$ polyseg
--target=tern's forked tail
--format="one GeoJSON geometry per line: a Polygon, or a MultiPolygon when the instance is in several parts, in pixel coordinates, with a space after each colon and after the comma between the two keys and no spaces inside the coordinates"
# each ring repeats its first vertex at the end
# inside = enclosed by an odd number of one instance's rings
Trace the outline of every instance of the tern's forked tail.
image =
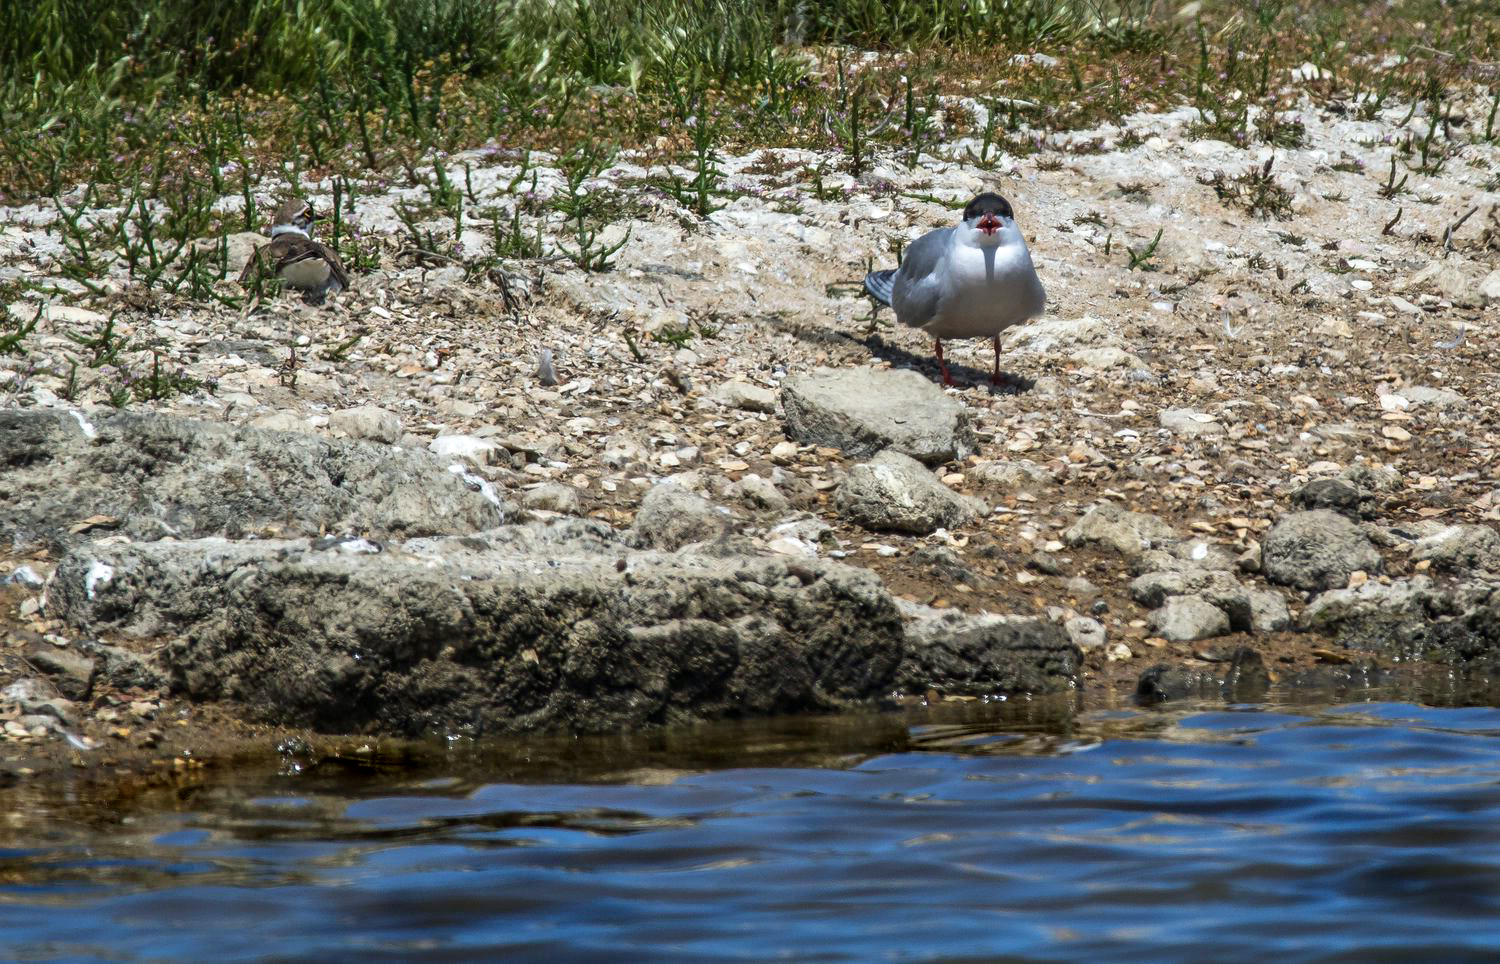
{"type": "Polygon", "coordinates": [[[894,280],[897,270],[882,270],[868,273],[864,280],[864,286],[867,292],[879,302],[887,306],[892,306],[894,280]]]}

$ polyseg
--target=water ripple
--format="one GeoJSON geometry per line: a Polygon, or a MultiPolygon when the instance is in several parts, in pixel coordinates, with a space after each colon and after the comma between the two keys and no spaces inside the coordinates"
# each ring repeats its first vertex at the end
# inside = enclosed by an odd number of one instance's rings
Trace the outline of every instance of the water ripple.
{"type": "Polygon", "coordinates": [[[559,957],[574,960],[1001,958],[1037,960],[1485,959],[1500,947],[1500,710],[1370,703],[1327,707],[1220,707],[1174,713],[1114,712],[1060,726],[1001,717],[916,720],[893,740],[888,718],[870,723],[879,736],[863,750],[844,720],[820,743],[815,722],[703,730],[700,744],[586,765],[549,750],[572,779],[492,782],[493,762],[380,782],[269,774],[191,795],[185,806],[141,810],[112,825],[50,823],[46,839],[0,839],[0,948],[15,958],[222,959],[559,957]],[[754,743],[756,766],[730,766],[733,740],[754,743]]]}

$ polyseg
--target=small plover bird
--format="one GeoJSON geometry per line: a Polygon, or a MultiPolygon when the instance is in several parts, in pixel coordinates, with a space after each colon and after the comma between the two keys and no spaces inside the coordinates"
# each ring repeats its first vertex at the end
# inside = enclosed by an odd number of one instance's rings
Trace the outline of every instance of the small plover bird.
{"type": "Polygon", "coordinates": [[[271,232],[271,242],[256,249],[239,278],[244,285],[258,272],[267,271],[279,278],[284,285],[303,291],[305,300],[314,305],[322,304],[328,292],[338,293],[349,285],[349,279],[336,251],[310,238],[310,229],[317,216],[309,202],[293,198],[278,209],[271,232]]]}
{"type": "Polygon", "coordinates": [[[999,368],[1000,333],[1041,314],[1046,304],[1046,292],[1037,276],[1026,244],[1016,225],[1011,204],[998,194],[986,192],[975,197],[964,209],[961,225],[931,231],[908,246],[899,269],[870,272],[865,279],[865,289],[878,301],[894,308],[899,323],[924,330],[935,338],[935,352],[945,385],[954,385],[943,356],[942,339],[992,337],[996,354],[992,383],[1003,384],[999,368]]]}

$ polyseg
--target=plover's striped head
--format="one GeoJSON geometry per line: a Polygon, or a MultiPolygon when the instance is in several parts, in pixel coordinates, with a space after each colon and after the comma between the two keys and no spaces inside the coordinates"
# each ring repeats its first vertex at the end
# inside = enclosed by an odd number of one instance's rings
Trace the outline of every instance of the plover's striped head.
{"type": "Polygon", "coordinates": [[[316,216],[310,203],[303,199],[292,199],[287,201],[278,208],[273,225],[273,235],[281,232],[276,229],[289,229],[307,236],[316,216]]]}

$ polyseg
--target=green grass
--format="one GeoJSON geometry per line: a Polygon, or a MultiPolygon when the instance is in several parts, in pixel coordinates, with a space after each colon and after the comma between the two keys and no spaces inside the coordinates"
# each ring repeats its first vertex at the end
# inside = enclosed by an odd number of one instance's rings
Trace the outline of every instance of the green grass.
{"type": "Polygon", "coordinates": [[[423,152],[483,144],[565,147],[606,119],[625,147],[657,143],[686,154],[692,144],[691,115],[709,123],[728,144],[839,145],[857,156],[871,144],[905,145],[912,159],[931,136],[937,94],[968,94],[1045,105],[1039,112],[1010,107],[1003,124],[1047,131],[1085,127],[1144,107],[1196,103],[1204,132],[1230,140],[1290,146],[1301,135],[1276,94],[1288,68],[1309,59],[1332,72],[1314,96],[1372,105],[1433,90],[1491,57],[1498,29],[1485,4],[1413,0],[1393,14],[1351,1],[1297,4],[1263,0],[1207,4],[1200,19],[1181,20],[1171,4],[1149,0],[649,0],[630,4],[577,0],[262,0],[239,5],[187,0],[36,0],[0,6],[0,192],[12,200],[56,194],[81,181],[144,183],[148,197],[173,177],[203,178],[219,193],[251,192],[274,160],[290,157],[295,173],[329,170],[345,175],[418,169],[423,152]],[[1398,69],[1380,69],[1369,57],[1379,52],[1419,51],[1398,69]],[[1059,59],[1057,66],[1011,62],[1011,56],[1037,51],[1059,59]],[[845,48],[882,52],[872,64],[845,48]],[[883,132],[871,129],[887,115],[896,118],[883,132]]]}
{"type": "MultiPolygon", "coordinates": [[[[1185,19],[1174,0],[352,0],[33,0],[0,4],[0,204],[42,200],[62,213],[72,279],[87,287],[109,266],[121,267],[140,287],[199,300],[231,298],[221,252],[190,247],[191,238],[260,227],[259,198],[330,178],[343,195],[331,239],[357,266],[377,259],[372,240],[357,234],[354,197],[398,182],[427,190],[428,203],[412,210],[403,245],[450,260],[465,222],[494,238],[494,257],[542,257],[541,211],[518,182],[503,205],[479,203],[451,152],[481,147],[512,162],[538,149],[564,158],[609,146],[637,151],[649,185],[688,219],[702,219],[735,196],[719,164],[728,152],[795,146],[836,152],[828,163],[787,170],[777,204],[794,211],[804,198],[828,200],[843,192],[825,183],[835,170],[865,176],[878,160],[918,167],[937,141],[972,135],[977,165],[1045,150],[1049,135],[1119,125],[1123,147],[1142,138],[1122,125],[1127,114],[1191,104],[1197,111],[1196,133],[1245,147],[1294,147],[1304,136],[1299,110],[1369,117],[1392,105],[1428,107],[1394,146],[1385,196],[1401,192],[1407,172],[1433,175],[1462,156],[1465,143],[1496,140],[1500,94],[1491,94],[1481,122],[1443,132],[1436,120],[1459,91],[1493,81],[1500,27],[1493,0],[1408,0],[1395,7],[1351,0],[1209,0],[1185,19]],[[1306,61],[1322,72],[1288,87],[1289,72],[1306,61]],[[215,208],[219,197],[245,199],[234,212],[215,208]],[[984,112],[959,109],[956,99],[971,98],[984,112]]],[[[593,270],[607,270],[614,252],[598,247],[599,231],[623,215],[574,185],[553,206],[567,216],[566,256],[593,270]]],[[[1227,202],[1264,217],[1286,215],[1284,200],[1248,172],[1217,184],[1227,202]]],[[[1096,138],[1075,143],[1072,154],[1105,149],[1096,138]]],[[[1047,152],[1036,163],[1056,169],[1062,157],[1047,152]]]]}

